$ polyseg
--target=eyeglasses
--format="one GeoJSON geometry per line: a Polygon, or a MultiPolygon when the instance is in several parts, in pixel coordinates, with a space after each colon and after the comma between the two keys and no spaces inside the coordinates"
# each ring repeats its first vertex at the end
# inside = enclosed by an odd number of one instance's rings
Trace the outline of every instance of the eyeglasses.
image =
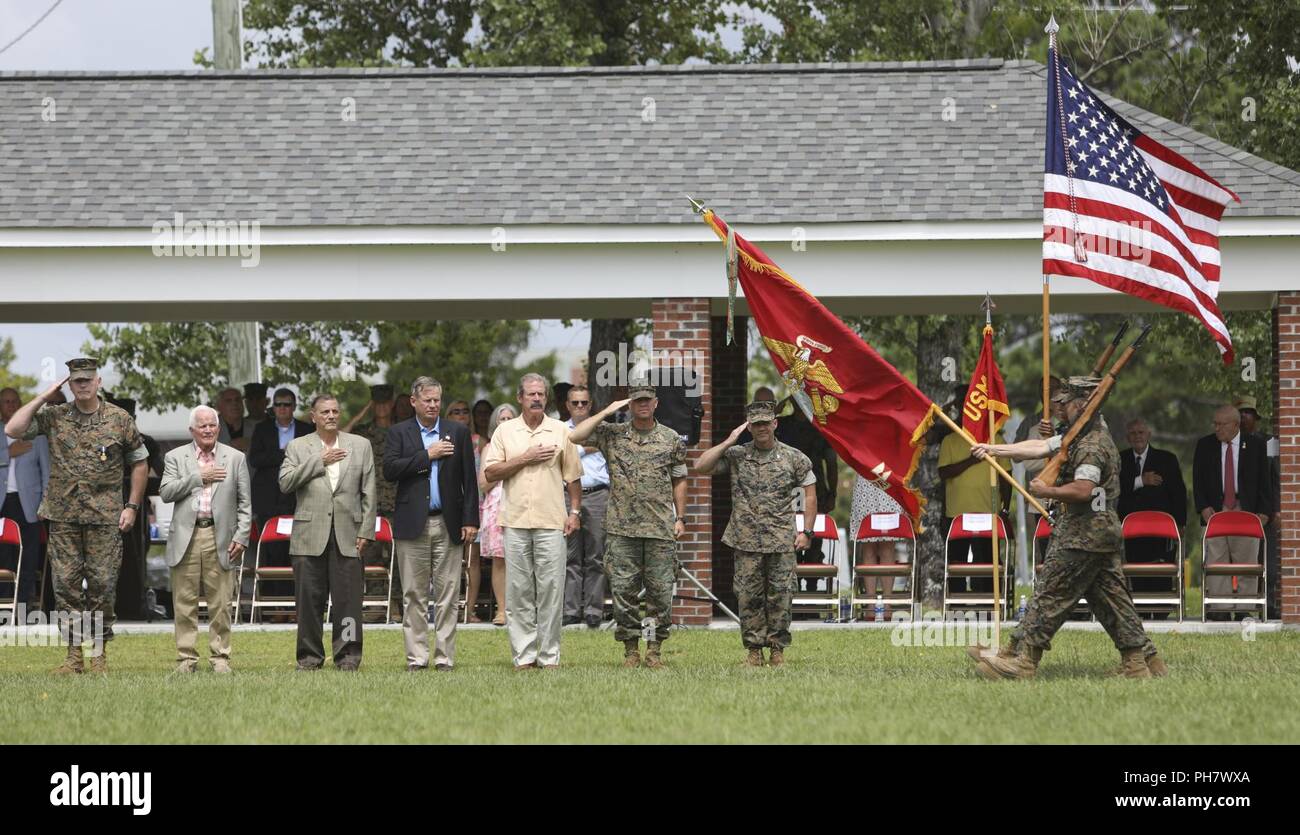
{"type": "Polygon", "coordinates": [[[274,405],[275,408],[286,407],[292,407],[296,404],[293,402],[275,402],[274,405]]]}
{"type": "Polygon", "coordinates": [[[572,400],[568,402],[570,406],[586,406],[590,404],[590,400],[580,400],[576,401],[572,400]]]}

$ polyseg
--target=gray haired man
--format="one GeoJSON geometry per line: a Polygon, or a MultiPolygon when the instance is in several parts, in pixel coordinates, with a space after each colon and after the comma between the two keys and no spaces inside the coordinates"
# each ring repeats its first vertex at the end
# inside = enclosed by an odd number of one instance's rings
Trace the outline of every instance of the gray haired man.
{"type": "Polygon", "coordinates": [[[193,442],[167,452],[159,493],[161,500],[175,505],[167,539],[166,558],[171,571],[175,618],[175,638],[178,656],[177,672],[194,672],[198,659],[196,649],[200,588],[206,593],[209,615],[209,660],[214,672],[229,673],[231,600],[234,566],[239,563],[248,543],[251,525],[251,493],[249,473],[243,453],[217,441],[220,429],[218,412],[209,406],[199,406],[192,410],[189,427],[193,442]]]}

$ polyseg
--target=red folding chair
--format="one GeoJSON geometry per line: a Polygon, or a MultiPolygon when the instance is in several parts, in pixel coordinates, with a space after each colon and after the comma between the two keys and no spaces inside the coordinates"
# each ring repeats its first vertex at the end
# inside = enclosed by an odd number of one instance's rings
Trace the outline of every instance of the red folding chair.
{"type": "Polygon", "coordinates": [[[875,599],[866,595],[864,580],[869,577],[886,578],[885,586],[889,593],[881,593],[887,608],[907,604],[909,613],[914,619],[920,615],[916,610],[917,604],[916,555],[917,547],[915,531],[909,517],[903,513],[878,513],[865,516],[854,539],[855,553],[854,574],[855,578],[851,616],[858,617],[861,607],[869,605],[874,607],[875,599]],[[858,564],[856,554],[857,543],[871,537],[885,537],[895,541],[910,543],[910,554],[907,563],[879,564],[858,564]],[[904,577],[909,578],[906,596],[900,597],[893,594],[891,578],[904,577]]]}
{"type": "Polygon", "coordinates": [[[1132,594],[1135,608],[1164,611],[1176,610],[1179,622],[1183,621],[1183,607],[1182,554],[1181,535],[1176,521],[1170,514],[1160,511],[1134,511],[1126,516],[1122,524],[1122,537],[1126,542],[1131,539],[1151,538],[1177,542],[1175,564],[1160,562],[1128,562],[1126,558],[1121,568],[1126,578],[1156,577],[1170,578],[1173,582],[1173,588],[1167,592],[1145,591],[1132,594]]]}
{"type": "Polygon", "coordinates": [[[0,545],[11,545],[17,547],[17,559],[14,570],[0,568],[0,584],[11,584],[12,591],[7,600],[0,599],[0,611],[7,609],[11,612],[10,624],[17,625],[17,607],[22,564],[23,548],[20,528],[14,520],[8,518],[0,517],[0,545]]]}
{"type": "Polygon", "coordinates": [[[390,522],[382,516],[376,516],[375,541],[382,546],[386,546],[389,551],[387,565],[368,565],[364,567],[364,578],[363,589],[368,587],[370,581],[383,580],[385,592],[383,597],[363,594],[362,603],[363,612],[367,607],[384,609],[384,623],[388,623],[391,617],[391,597],[393,578],[393,566],[395,555],[395,546],[390,522]]]}
{"type": "MultiPolygon", "coordinates": [[[[839,531],[832,517],[819,513],[812,524],[814,538],[823,541],[823,562],[817,563],[796,562],[796,589],[792,601],[792,611],[805,610],[828,611],[831,617],[836,617],[839,599],[837,552],[839,531]],[[807,578],[826,579],[827,589],[825,593],[800,591],[800,581],[807,578]]],[[[804,515],[798,512],[795,516],[795,530],[804,531],[804,515]]]]}
{"type": "MultiPolygon", "coordinates": [[[[1267,590],[1267,579],[1262,561],[1254,563],[1227,563],[1207,564],[1208,540],[1223,537],[1248,537],[1257,540],[1266,549],[1266,536],[1259,518],[1253,513],[1245,511],[1222,511],[1212,515],[1204,531],[1202,553],[1202,577],[1221,576],[1230,576],[1235,590],[1241,577],[1258,577],[1260,582],[1258,596],[1210,597],[1203,581],[1202,608],[1202,622],[1210,605],[1237,605],[1248,604],[1259,607],[1261,620],[1266,619],[1267,590]]],[[[1257,559],[1260,550],[1257,545],[1257,559]]]]}
{"type": "Polygon", "coordinates": [[[293,516],[278,516],[267,520],[260,533],[255,554],[252,596],[250,611],[250,623],[257,622],[259,609],[269,608],[296,611],[296,600],[294,596],[282,596],[260,595],[262,582],[293,582],[292,566],[264,566],[260,563],[263,544],[271,542],[286,542],[290,540],[293,522],[293,516]]]}
{"type": "Polygon", "coordinates": [[[963,608],[974,606],[986,606],[992,608],[996,603],[991,592],[954,592],[949,590],[949,578],[993,578],[993,567],[991,563],[966,562],[950,563],[947,558],[948,546],[955,541],[973,541],[992,538],[992,524],[998,525],[999,547],[999,559],[1002,577],[1001,585],[1003,613],[1005,618],[1010,563],[1013,559],[1005,525],[1001,517],[991,514],[959,514],[953,521],[949,529],[945,544],[942,614],[945,618],[951,604],[961,603],[963,608]]]}

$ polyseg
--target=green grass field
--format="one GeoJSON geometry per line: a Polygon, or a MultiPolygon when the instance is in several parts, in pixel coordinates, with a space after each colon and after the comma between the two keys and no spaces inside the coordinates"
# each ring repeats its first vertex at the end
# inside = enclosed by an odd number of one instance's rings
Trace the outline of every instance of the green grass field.
{"type": "Polygon", "coordinates": [[[458,637],[458,667],[451,673],[405,673],[400,631],[370,631],[366,636],[365,662],[359,674],[293,672],[293,632],[235,634],[233,676],[170,674],[174,649],[170,635],[123,636],[110,645],[111,676],[56,678],[47,674],[63,655],[57,648],[6,647],[0,651],[0,699],[6,707],[0,743],[363,743],[747,743],[1294,743],[1300,741],[1300,688],[1296,688],[1300,633],[1261,634],[1250,643],[1235,635],[1154,635],[1173,673],[1165,680],[1137,681],[1102,678],[1118,659],[1103,633],[1061,632],[1034,681],[990,683],[979,679],[961,649],[894,647],[887,630],[797,632],[784,669],[745,669],[737,632],[680,631],[665,645],[667,670],[621,670],[620,648],[608,633],[565,630],[562,670],[513,672],[504,631],[463,631],[458,637]]]}

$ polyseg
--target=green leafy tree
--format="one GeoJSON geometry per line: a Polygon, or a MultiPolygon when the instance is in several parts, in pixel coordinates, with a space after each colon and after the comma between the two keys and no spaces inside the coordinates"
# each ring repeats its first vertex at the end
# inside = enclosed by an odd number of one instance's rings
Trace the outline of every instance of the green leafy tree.
{"type": "Polygon", "coordinates": [[[16,354],[11,337],[5,337],[0,342],[0,389],[13,388],[17,390],[25,402],[35,393],[38,382],[37,378],[17,373],[11,370],[16,360],[16,354]]]}

